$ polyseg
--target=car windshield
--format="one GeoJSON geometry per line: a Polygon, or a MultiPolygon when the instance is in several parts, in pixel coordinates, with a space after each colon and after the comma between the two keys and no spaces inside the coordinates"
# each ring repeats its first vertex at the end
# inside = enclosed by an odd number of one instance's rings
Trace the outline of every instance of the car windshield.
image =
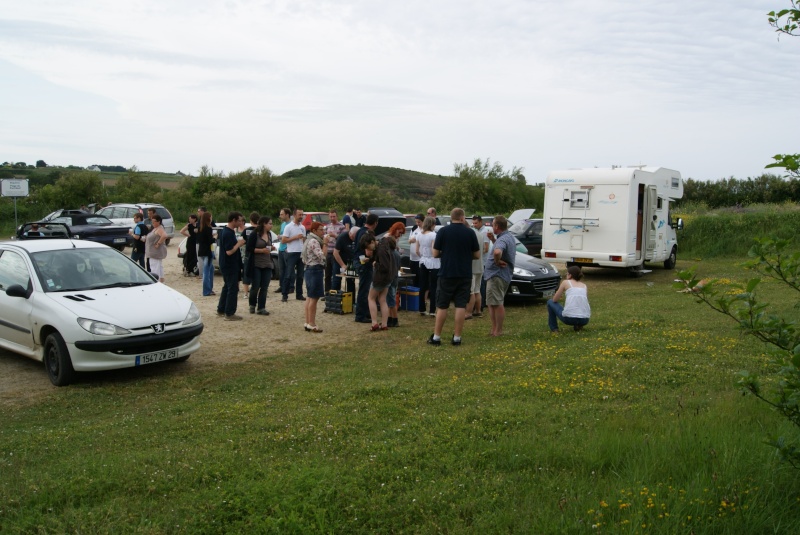
{"type": "Polygon", "coordinates": [[[525,220],[520,220],[515,223],[508,228],[508,231],[513,234],[520,234],[524,233],[527,228],[529,221],[525,220]]]}
{"type": "Polygon", "coordinates": [[[102,248],[59,249],[33,253],[31,257],[45,292],[56,292],[88,290],[104,288],[140,286],[155,283],[149,274],[128,258],[114,249],[104,247],[102,248]]]}

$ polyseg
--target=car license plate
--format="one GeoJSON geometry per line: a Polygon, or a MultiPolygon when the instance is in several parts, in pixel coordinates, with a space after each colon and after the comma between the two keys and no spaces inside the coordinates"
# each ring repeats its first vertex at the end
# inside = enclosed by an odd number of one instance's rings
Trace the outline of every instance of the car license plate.
{"type": "Polygon", "coordinates": [[[126,242],[126,238],[116,238],[112,241],[115,243],[124,243],[126,242]]]}
{"type": "Polygon", "coordinates": [[[579,263],[593,263],[593,259],[589,258],[574,258],[573,261],[579,263]]]}
{"type": "Polygon", "coordinates": [[[548,291],[544,291],[542,295],[544,299],[545,298],[549,298],[553,296],[555,292],[554,290],[546,290],[548,291]]]}
{"type": "Polygon", "coordinates": [[[177,349],[170,349],[168,350],[148,353],[136,356],[135,366],[139,366],[162,361],[178,358],[179,356],[177,349]]]}

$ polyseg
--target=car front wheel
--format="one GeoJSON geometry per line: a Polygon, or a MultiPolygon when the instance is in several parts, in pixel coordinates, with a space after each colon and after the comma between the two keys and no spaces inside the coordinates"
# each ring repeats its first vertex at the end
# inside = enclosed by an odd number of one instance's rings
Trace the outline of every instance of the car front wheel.
{"type": "Polygon", "coordinates": [[[44,362],[49,378],[54,386],[65,386],[71,383],[75,373],[72,364],[66,345],[62,337],[57,333],[52,333],[45,339],[44,350],[44,362]]]}

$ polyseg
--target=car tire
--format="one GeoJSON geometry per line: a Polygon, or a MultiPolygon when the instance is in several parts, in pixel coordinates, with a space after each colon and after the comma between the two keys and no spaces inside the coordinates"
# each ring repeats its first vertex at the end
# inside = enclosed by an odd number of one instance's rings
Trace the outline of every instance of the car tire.
{"type": "Polygon", "coordinates": [[[669,270],[674,269],[676,264],[677,256],[677,251],[676,247],[673,247],[669,256],[664,262],[664,267],[669,270]]]}
{"type": "Polygon", "coordinates": [[[54,332],[47,336],[45,340],[43,361],[51,383],[56,386],[65,386],[71,383],[75,374],[66,344],[63,339],[59,334],[54,332]]]}

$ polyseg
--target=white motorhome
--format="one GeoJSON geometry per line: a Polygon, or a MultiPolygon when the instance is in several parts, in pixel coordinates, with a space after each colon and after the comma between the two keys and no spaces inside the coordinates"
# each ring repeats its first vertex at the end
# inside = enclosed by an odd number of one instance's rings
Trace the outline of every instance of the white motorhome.
{"type": "Polygon", "coordinates": [[[679,171],[664,168],[642,166],[638,167],[592,168],[554,171],[548,175],[545,186],[542,258],[564,262],[568,265],[594,266],[627,268],[636,274],[644,273],[643,263],[663,262],[665,268],[672,269],[676,264],[677,246],[676,229],[682,228],[682,221],[672,222],[670,214],[670,203],[683,197],[683,182],[679,171]]]}

